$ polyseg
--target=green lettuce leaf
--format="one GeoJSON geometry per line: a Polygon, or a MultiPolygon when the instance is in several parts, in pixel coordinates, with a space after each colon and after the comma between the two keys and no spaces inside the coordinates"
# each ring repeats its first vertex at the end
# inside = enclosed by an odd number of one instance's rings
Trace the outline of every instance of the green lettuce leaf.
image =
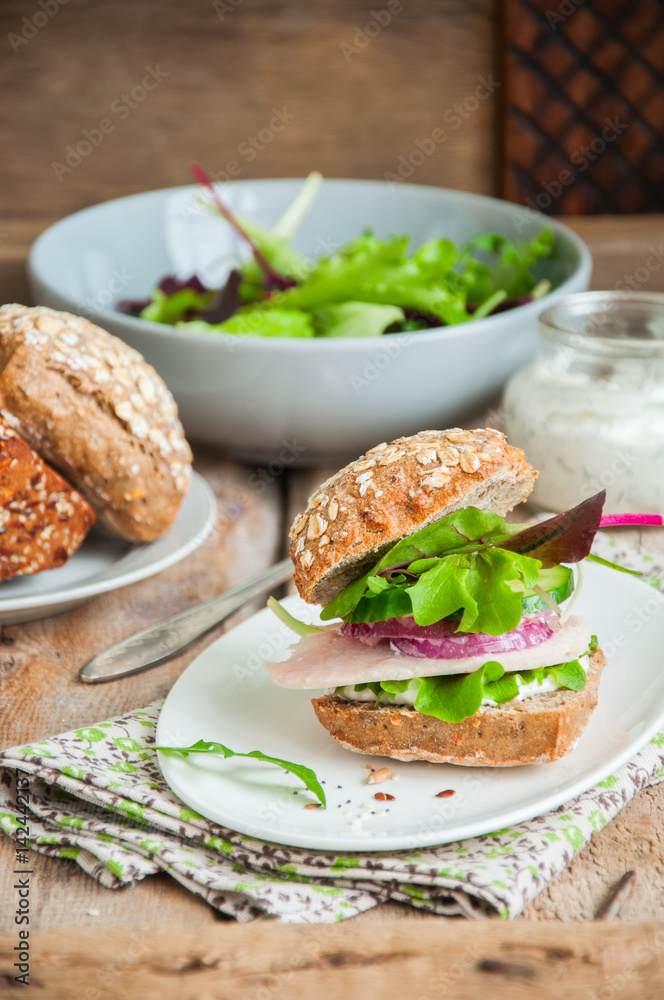
{"type": "MultiPolygon", "coordinates": [[[[432,524],[395,544],[382,557],[364,576],[352,582],[326,605],[321,616],[325,621],[337,617],[347,618],[367,590],[369,577],[376,576],[394,567],[407,567],[421,560],[441,557],[449,553],[471,552],[508,538],[519,530],[519,526],[510,525],[498,515],[471,507],[467,507],[432,524]]],[[[364,618],[360,615],[355,621],[368,621],[385,620],[381,617],[364,618]]],[[[405,601],[409,598],[398,598],[405,601]]],[[[404,610],[401,614],[410,613],[404,610]]]]}
{"type": "Polygon", "coordinates": [[[497,289],[503,289],[509,298],[520,298],[531,292],[536,283],[530,269],[536,261],[551,254],[553,250],[554,239],[551,229],[544,229],[530,241],[518,245],[501,235],[489,233],[480,234],[466,244],[461,255],[462,274],[470,283],[468,297],[471,302],[481,301],[497,289]],[[478,253],[485,259],[477,261],[478,253]]]}
{"type": "Polygon", "coordinates": [[[522,596],[525,590],[533,587],[538,578],[540,563],[535,559],[498,548],[491,548],[479,552],[449,555],[438,560],[438,564],[422,574],[415,585],[408,588],[416,623],[424,626],[433,624],[461,609],[464,611],[458,631],[499,635],[517,628],[522,616],[522,596]]]}
{"type": "Polygon", "coordinates": [[[140,318],[166,324],[174,324],[189,311],[205,309],[212,302],[215,292],[200,293],[190,288],[182,289],[171,295],[166,295],[158,286],[151,291],[151,303],[140,312],[140,318]]]}
{"type": "Polygon", "coordinates": [[[262,312],[258,310],[245,310],[238,312],[226,321],[218,324],[209,324],[199,319],[185,323],[178,323],[177,326],[196,332],[231,334],[250,336],[305,338],[315,336],[310,316],[306,313],[298,310],[275,309],[269,312],[262,312]]]}
{"type": "Polygon", "coordinates": [[[302,283],[256,305],[256,309],[289,308],[312,310],[329,303],[362,302],[395,306],[427,314],[446,324],[467,322],[471,317],[466,308],[465,291],[450,273],[440,272],[430,260],[431,251],[407,257],[408,237],[394,237],[384,241],[367,234],[357,239],[337,253],[322,259],[302,283]]]}
{"type": "MultiPolygon", "coordinates": [[[[541,683],[550,675],[559,686],[576,691],[583,690],[587,681],[587,675],[578,658],[570,662],[526,671],[506,672],[499,661],[489,661],[472,673],[418,678],[399,681],[382,681],[355,685],[356,692],[370,688],[380,704],[381,691],[391,695],[400,694],[413,687],[416,693],[414,706],[415,710],[450,723],[458,723],[476,714],[485,698],[493,699],[498,705],[509,702],[518,695],[520,687],[537,681],[541,683]]],[[[593,636],[587,653],[597,648],[597,639],[593,636]]],[[[340,693],[344,688],[337,688],[335,693],[340,693]]]]}
{"type": "Polygon", "coordinates": [[[496,661],[489,661],[473,673],[434,677],[420,678],[419,690],[415,702],[415,710],[450,723],[457,723],[475,714],[480,708],[484,694],[484,681],[495,682],[504,675],[504,668],[496,661]]]}
{"type": "Polygon", "coordinates": [[[324,628],[310,625],[302,622],[292,616],[281,603],[272,596],[267,599],[267,606],[275,615],[285,625],[298,635],[303,636],[324,631],[324,628]]]}
{"type": "Polygon", "coordinates": [[[312,322],[317,337],[362,337],[382,335],[388,327],[401,323],[404,319],[404,311],[396,306],[359,302],[345,302],[323,305],[312,310],[312,322]]]}
{"type": "Polygon", "coordinates": [[[307,789],[313,792],[322,806],[326,807],[326,798],[325,793],[314,771],[306,766],[276,758],[257,750],[246,753],[237,752],[232,750],[220,743],[201,740],[188,747],[174,747],[156,746],[152,749],[168,754],[180,754],[186,758],[190,753],[199,754],[203,753],[221,755],[226,759],[234,757],[247,757],[275,765],[297,776],[305,785],[307,789]]]}

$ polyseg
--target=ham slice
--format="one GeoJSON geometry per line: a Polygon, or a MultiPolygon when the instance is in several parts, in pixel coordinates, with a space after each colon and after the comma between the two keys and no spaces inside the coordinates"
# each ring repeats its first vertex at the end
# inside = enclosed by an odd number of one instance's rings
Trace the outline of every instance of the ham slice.
{"type": "Polygon", "coordinates": [[[392,650],[387,639],[370,646],[351,637],[341,635],[337,628],[302,637],[293,648],[287,661],[263,664],[272,681],[278,686],[294,689],[321,689],[387,680],[403,680],[418,677],[474,672],[489,659],[497,659],[507,672],[532,669],[572,661],[587,649],[591,636],[590,628],[582,618],[573,615],[562,625],[557,621],[550,622],[554,635],[536,646],[512,650],[491,656],[484,654],[452,659],[444,659],[407,656],[392,650]]]}

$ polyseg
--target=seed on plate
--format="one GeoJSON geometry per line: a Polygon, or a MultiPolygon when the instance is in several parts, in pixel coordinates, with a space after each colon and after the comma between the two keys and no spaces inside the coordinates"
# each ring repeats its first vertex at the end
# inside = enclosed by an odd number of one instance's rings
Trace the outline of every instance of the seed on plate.
{"type": "Polygon", "coordinates": [[[370,784],[381,783],[392,778],[392,770],[388,767],[384,767],[372,771],[367,778],[367,783],[370,784]]]}
{"type": "Polygon", "coordinates": [[[460,466],[463,471],[470,474],[475,472],[479,469],[480,463],[478,456],[474,451],[469,449],[461,454],[460,459],[460,466]]]}
{"type": "Polygon", "coordinates": [[[310,803],[305,806],[305,810],[309,810],[320,809],[322,804],[318,803],[310,803]]]}
{"type": "Polygon", "coordinates": [[[396,797],[390,794],[381,792],[376,792],[373,798],[379,801],[394,801],[396,797]]]}
{"type": "Polygon", "coordinates": [[[310,516],[307,532],[307,537],[310,539],[315,539],[320,537],[324,534],[328,522],[317,513],[315,513],[310,516]]]}
{"type": "Polygon", "coordinates": [[[451,789],[447,789],[437,793],[435,797],[444,798],[450,797],[455,794],[455,790],[451,789]]]}

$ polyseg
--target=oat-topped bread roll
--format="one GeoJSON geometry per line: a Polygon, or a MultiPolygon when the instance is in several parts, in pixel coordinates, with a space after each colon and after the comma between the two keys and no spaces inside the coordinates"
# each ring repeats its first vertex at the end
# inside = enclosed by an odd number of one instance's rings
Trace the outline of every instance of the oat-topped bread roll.
{"type": "Polygon", "coordinates": [[[50,468],[6,422],[0,419],[0,579],[6,580],[18,575],[30,575],[62,566],[83,541],[95,518],[92,510],[83,497],[50,468]]]}
{"type": "Polygon", "coordinates": [[[54,465],[88,500],[101,524],[114,533],[132,541],[151,541],[169,530],[188,487],[191,456],[171,394],[159,376],[135,349],[83,318],[41,307],[30,308],[17,304],[0,307],[0,408],[4,417],[44,458],[54,465]]]}
{"type": "Polygon", "coordinates": [[[470,430],[455,428],[442,431],[426,431],[376,446],[323,483],[310,500],[306,510],[297,516],[290,532],[290,550],[298,592],[306,601],[324,604],[372,565],[391,544],[432,522],[470,505],[502,515],[527,498],[537,474],[525,459],[522,451],[507,444],[504,434],[489,428],[470,430]]]}

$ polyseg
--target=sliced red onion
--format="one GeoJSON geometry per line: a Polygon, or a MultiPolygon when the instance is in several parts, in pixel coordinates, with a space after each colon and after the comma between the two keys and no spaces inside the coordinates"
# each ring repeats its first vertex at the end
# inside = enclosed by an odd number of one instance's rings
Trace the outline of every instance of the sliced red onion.
{"type": "Polygon", "coordinates": [[[599,523],[599,527],[634,525],[653,525],[660,526],[664,525],[664,518],[660,515],[654,514],[632,513],[626,513],[624,514],[608,514],[602,516],[599,523]]]}
{"type": "Polygon", "coordinates": [[[476,655],[500,653],[535,646],[547,640],[554,634],[547,620],[551,613],[545,613],[524,619],[515,630],[496,636],[480,633],[459,633],[455,631],[458,627],[458,621],[446,619],[429,626],[418,626],[412,618],[394,618],[383,622],[354,624],[344,623],[340,630],[341,634],[357,638],[364,642],[383,638],[391,640],[392,647],[405,655],[438,659],[453,659],[476,655]]]}

